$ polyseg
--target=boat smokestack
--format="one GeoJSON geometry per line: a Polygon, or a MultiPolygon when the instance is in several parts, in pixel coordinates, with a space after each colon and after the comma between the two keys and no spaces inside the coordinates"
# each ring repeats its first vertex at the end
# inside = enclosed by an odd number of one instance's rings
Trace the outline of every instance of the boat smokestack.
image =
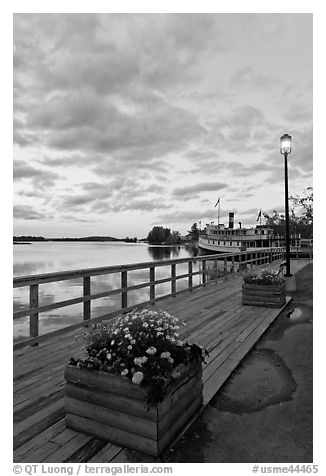
{"type": "Polygon", "coordinates": [[[232,229],[234,228],[234,212],[230,212],[229,215],[229,228],[232,229]]]}

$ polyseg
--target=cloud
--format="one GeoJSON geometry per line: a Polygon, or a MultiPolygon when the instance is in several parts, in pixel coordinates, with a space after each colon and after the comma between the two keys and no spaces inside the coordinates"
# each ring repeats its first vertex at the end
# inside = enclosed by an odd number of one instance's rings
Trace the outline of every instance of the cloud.
{"type": "Polygon", "coordinates": [[[158,221],[174,224],[181,223],[193,223],[202,220],[202,224],[205,219],[209,220],[216,219],[217,216],[216,209],[199,209],[195,210],[177,210],[173,212],[160,214],[158,217],[158,221]]]}
{"type": "Polygon", "coordinates": [[[188,197],[192,195],[198,196],[197,195],[202,192],[213,191],[217,193],[222,189],[227,187],[229,185],[225,183],[215,182],[204,182],[182,187],[178,187],[172,190],[172,195],[176,197],[188,197]]]}
{"type": "Polygon", "coordinates": [[[56,201],[55,205],[56,209],[61,211],[66,210],[85,213],[90,212],[97,214],[105,212],[108,213],[139,210],[145,212],[160,209],[170,208],[164,200],[153,199],[158,192],[163,194],[164,188],[158,185],[153,184],[143,187],[135,185],[134,181],[129,178],[119,178],[106,182],[99,183],[97,182],[88,182],[80,184],[80,193],[61,195],[56,201]]]}
{"type": "Polygon", "coordinates": [[[31,165],[24,161],[20,160],[15,160],[13,172],[14,180],[19,181],[23,179],[31,179],[33,182],[35,187],[39,189],[49,188],[54,186],[56,180],[60,179],[60,175],[54,172],[40,169],[37,169],[31,165]]]}
{"type": "Polygon", "coordinates": [[[231,76],[229,81],[229,85],[232,89],[237,88],[235,89],[242,88],[265,88],[269,87],[275,83],[275,78],[272,77],[255,70],[251,67],[243,67],[231,76]]]}
{"type": "Polygon", "coordinates": [[[312,105],[304,103],[291,103],[291,105],[287,111],[283,114],[284,119],[288,121],[290,123],[311,122],[313,116],[312,105]]]}
{"type": "Polygon", "coordinates": [[[14,14],[14,114],[15,192],[32,207],[30,216],[49,210],[49,214],[67,221],[74,217],[101,223],[112,216],[117,236],[131,234],[129,228],[144,227],[161,214],[170,212],[181,220],[183,215],[178,209],[182,200],[195,212],[200,203],[205,211],[208,196],[224,194],[224,204],[231,195],[246,208],[253,206],[258,187],[269,185],[270,194],[277,193],[283,176],[283,162],[278,150],[279,137],[285,130],[293,135],[294,147],[290,159],[291,180],[300,184],[312,176],[311,86],[311,21],[307,15],[211,14],[25,14],[14,14]],[[121,225],[124,211],[128,219],[121,225]]]}
{"type": "Polygon", "coordinates": [[[262,109],[251,105],[243,105],[234,108],[227,114],[221,115],[215,122],[211,130],[206,143],[208,147],[213,147],[217,150],[226,150],[230,152],[240,154],[256,153],[261,149],[262,143],[261,138],[271,135],[269,131],[274,129],[273,124],[266,119],[262,109]]]}
{"type": "Polygon", "coordinates": [[[29,220],[48,219],[49,215],[45,213],[41,212],[37,210],[32,206],[28,205],[14,205],[13,210],[14,218],[19,219],[29,220]]]}

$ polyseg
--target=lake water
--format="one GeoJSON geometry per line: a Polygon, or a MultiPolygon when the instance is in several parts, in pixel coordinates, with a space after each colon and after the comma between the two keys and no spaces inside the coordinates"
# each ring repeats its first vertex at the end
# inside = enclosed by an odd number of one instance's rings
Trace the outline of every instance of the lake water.
{"type": "MultiPolygon", "coordinates": [[[[34,242],[28,245],[14,245],[13,263],[14,267],[13,272],[14,276],[22,276],[53,272],[117,265],[181,258],[193,256],[197,251],[190,247],[180,246],[173,247],[155,246],[140,243],[108,242],[34,242]]],[[[39,314],[39,321],[40,335],[82,321],[83,304],[79,303],[71,306],[39,314]]],[[[82,279],[41,284],[39,288],[39,306],[82,296],[82,279]]],[[[92,317],[96,317],[120,308],[121,295],[117,295],[91,301],[92,317]]],[[[120,287],[120,274],[91,277],[91,293],[103,292],[120,287]]],[[[14,311],[22,310],[29,307],[29,287],[14,288],[14,311]]],[[[14,320],[14,342],[29,337],[29,316],[14,320]]],[[[128,271],[128,285],[130,286],[149,281],[149,270],[128,271]]],[[[149,288],[128,292],[128,306],[149,300],[149,288]]],[[[156,269],[156,279],[162,279],[170,276],[170,266],[164,266],[156,269]]],[[[170,282],[156,286],[156,297],[170,292],[170,282]]],[[[177,280],[177,291],[187,287],[187,279],[177,280]]],[[[187,273],[187,264],[179,264],[177,268],[177,273],[187,273]]],[[[194,276],[194,285],[199,284],[199,276],[194,276]]],[[[198,270],[198,264],[194,264],[193,271],[198,270]]]]}

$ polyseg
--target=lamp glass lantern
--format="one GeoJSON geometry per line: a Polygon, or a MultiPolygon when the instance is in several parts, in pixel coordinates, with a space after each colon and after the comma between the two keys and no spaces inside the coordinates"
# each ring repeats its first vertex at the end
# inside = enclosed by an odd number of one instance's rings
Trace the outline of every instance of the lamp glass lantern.
{"type": "Polygon", "coordinates": [[[280,151],[282,155],[289,154],[291,151],[291,144],[292,138],[290,135],[286,134],[284,134],[280,139],[280,151]]]}

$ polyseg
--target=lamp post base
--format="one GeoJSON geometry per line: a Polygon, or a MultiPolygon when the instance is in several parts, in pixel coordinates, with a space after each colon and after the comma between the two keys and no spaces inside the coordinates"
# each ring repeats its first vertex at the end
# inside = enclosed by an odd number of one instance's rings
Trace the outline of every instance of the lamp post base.
{"type": "Polygon", "coordinates": [[[296,282],[295,275],[284,275],[286,286],[286,292],[295,292],[296,290],[296,282]]]}

